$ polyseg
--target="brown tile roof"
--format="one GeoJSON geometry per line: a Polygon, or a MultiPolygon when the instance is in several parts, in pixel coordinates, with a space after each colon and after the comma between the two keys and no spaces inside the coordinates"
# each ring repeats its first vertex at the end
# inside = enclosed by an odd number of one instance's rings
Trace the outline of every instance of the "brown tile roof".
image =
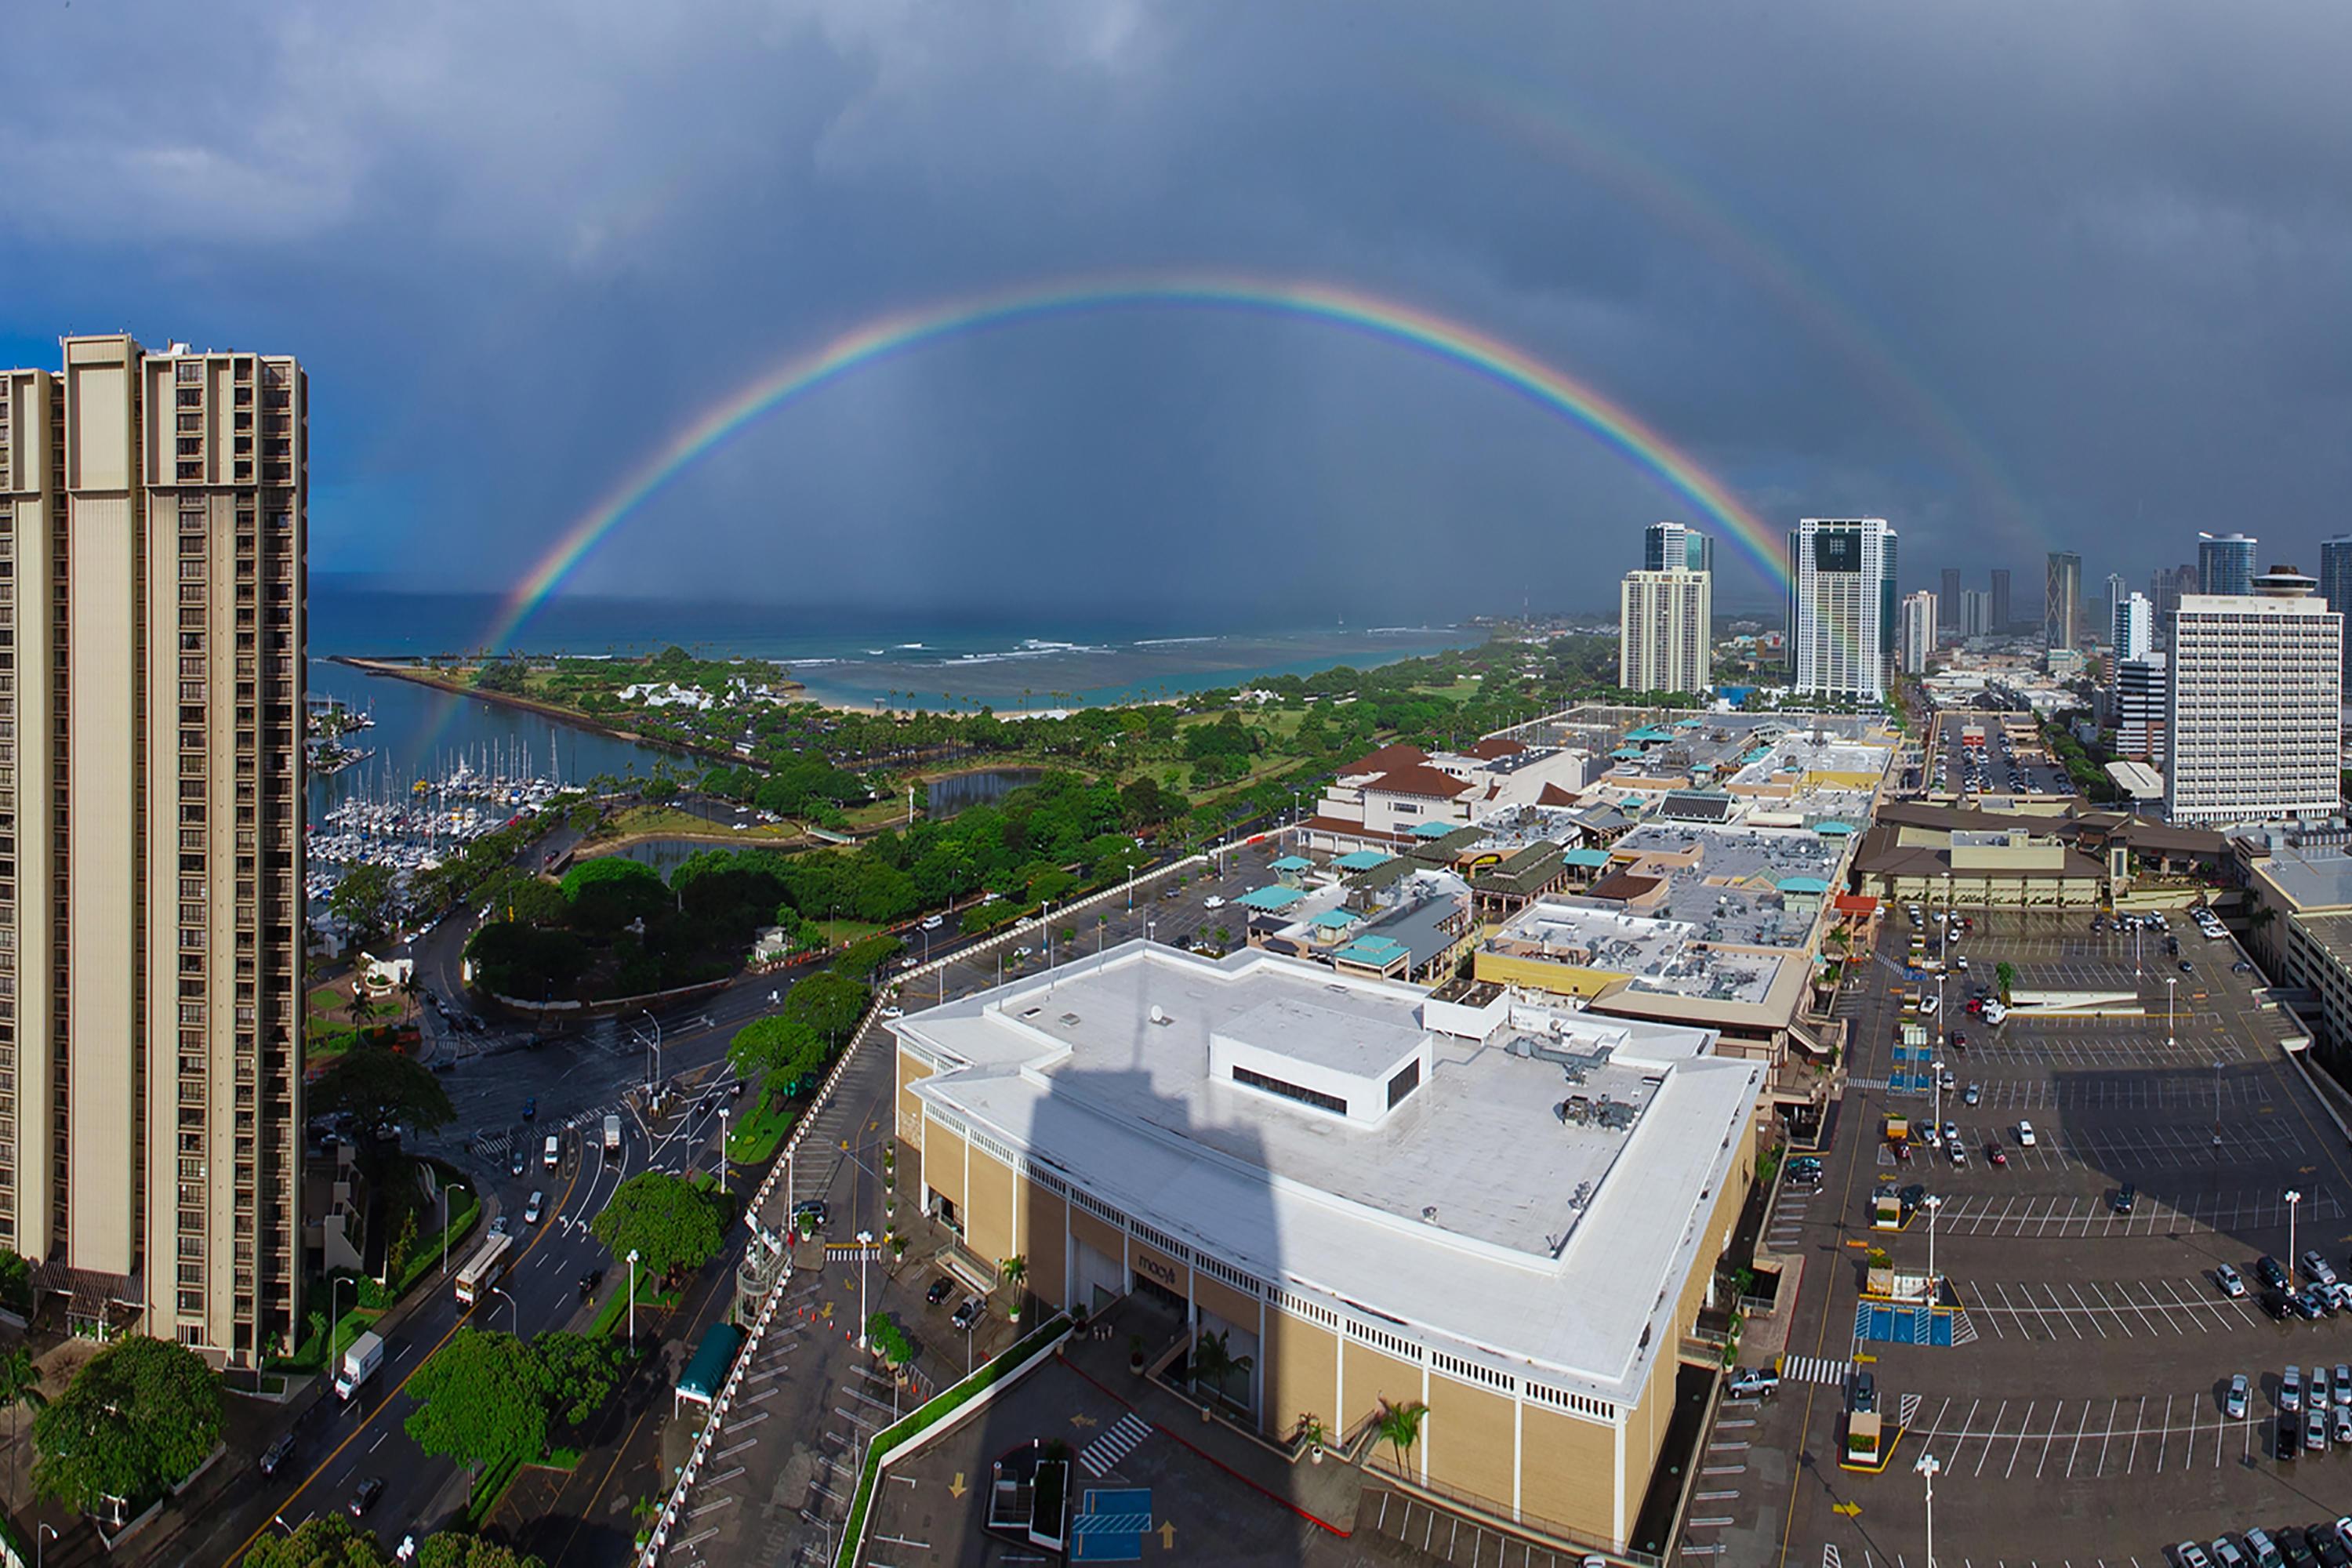
{"type": "Polygon", "coordinates": [[[1556,784],[1547,782],[1538,796],[1537,805],[1549,806],[1574,806],[1578,802],[1579,796],[1556,784]]]}
{"type": "Polygon", "coordinates": [[[1519,743],[1499,737],[1489,737],[1466,749],[1465,754],[1487,761],[1521,753],[1526,748],[1519,743]]]}
{"type": "Polygon", "coordinates": [[[1392,770],[1363,785],[1366,791],[1453,800],[1475,787],[1434,768],[1419,763],[1392,770]]]}
{"type": "Polygon", "coordinates": [[[1585,897],[1630,902],[1640,899],[1657,888],[1664,879],[1641,875],[1621,868],[1610,874],[1585,889],[1585,897]]]}
{"type": "Polygon", "coordinates": [[[1356,777],[1384,773],[1397,769],[1426,763],[1429,756],[1420,749],[1408,743],[1397,742],[1381,748],[1339,769],[1339,777],[1356,777]]]}

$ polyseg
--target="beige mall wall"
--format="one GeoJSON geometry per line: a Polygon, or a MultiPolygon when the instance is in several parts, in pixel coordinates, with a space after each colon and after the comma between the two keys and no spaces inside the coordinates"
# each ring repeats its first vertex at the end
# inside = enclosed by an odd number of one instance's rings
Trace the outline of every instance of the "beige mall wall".
{"type": "Polygon", "coordinates": [[[1124,1255],[1124,1239],[1120,1231],[1082,1209],[1075,1209],[1067,1216],[1071,1235],[1113,1260],[1120,1259],[1124,1255]]]}
{"type": "MultiPolygon", "coordinates": [[[[1615,1430],[1529,1402],[1525,1405],[1521,1438],[1520,1508],[1530,1518],[1550,1521],[1600,1541],[1615,1540],[1614,1497],[1615,1430]]],[[[1502,1484],[1507,1486],[1508,1470],[1495,1472],[1502,1484]]],[[[1638,1480],[1633,1506],[1638,1507],[1638,1480]]]]}
{"type": "Polygon", "coordinates": [[[1495,1392],[1433,1373],[1428,1377],[1423,1448],[1410,1457],[1425,1466],[1429,1479],[1508,1503],[1517,1442],[1512,1400],[1495,1392]]]}
{"type": "Polygon", "coordinates": [[[931,1121],[927,1126],[922,1150],[921,1173],[925,1185],[956,1205],[959,1213],[969,1213],[965,1186],[967,1151],[964,1138],[931,1121]]]}
{"type": "Polygon", "coordinates": [[[975,1255],[992,1262],[1017,1250],[1015,1233],[1016,1184],[1013,1171],[976,1147],[968,1161],[969,1200],[963,1206],[966,1245],[975,1255]]]}
{"type": "Polygon", "coordinates": [[[1626,1420],[1624,1485],[1629,1529],[1654,1468],[1671,1423],[1678,1362],[1673,1353],[1654,1356],[1650,1379],[1642,1397],[1626,1420]]]}
{"type": "Polygon", "coordinates": [[[1024,1205],[1019,1250],[1024,1255],[1027,1267],[1027,1287],[1039,1300],[1058,1303],[1066,1299],[1066,1233],[1070,1211],[1066,1198],[1025,1181],[1020,1184],[1024,1205]]]}
{"type": "Polygon", "coordinates": [[[1345,1410],[1339,1413],[1338,1428],[1347,1430],[1358,1420],[1375,1412],[1382,1402],[1412,1403],[1423,1399],[1423,1373],[1419,1366],[1407,1363],[1352,1339],[1343,1340],[1345,1410]]]}
{"type": "Polygon", "coordinates": [[[932,1075],[932,1068],[901,1049],[898,1054],[897,1125],[898,1137],[918,1151],[922,1147],[924,1119],[922,1105],[912,1088],[922,1079],[932,1075]]]}
{"type": "Polygon", "coordinates": [[[1263,1383],[1265,1393],[1265,1429],[1278,1437],[1286,1437],[1306,1415],[1319,1418],[1336,1440],[1347,1425],[1347,1414],[1337,1409],[1338,1335],[1324,1327],[1269,1308],[1261,1354],[1263,1383]]]}

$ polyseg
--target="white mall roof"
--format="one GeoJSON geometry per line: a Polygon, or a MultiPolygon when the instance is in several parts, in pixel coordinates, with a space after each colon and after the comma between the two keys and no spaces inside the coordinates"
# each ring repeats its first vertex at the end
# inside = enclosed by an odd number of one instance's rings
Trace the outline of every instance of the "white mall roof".
{"type": "Polygon", "coordinates": [[[912,1086],[916,1096],[957,1122],[976,1123],[1125,1212],[1265,1281],[1339,1299],[1510,1361],[1532,1362],[1549,1380],[1617,1402],[1638,1396],[1652,1356],[1673,1356],[1671,1312],[1693,1266],[1706,1267],[1721,1239],[1700,1234],[1733,1164],[1760,1088],[1760,1065],[1705,1055],[1709,1031],[1611,1020],[1535,1039],[1576,1056],[1609,1043],[1613,1053],[1573,1085],[1560,1062],[1509,1053],[1510,1026],[1480,1042],[1436,1034],[1430,1078],[1377,1126],[1360,1126],[1207,1077],[1212,1032],[1306,1060],[1391,1059],[1400,1040],[1423,1034],[1420,987],[1337,976],[1320,966],[1248,950],[1218,961],[1136,942],[1105,956],[897,1021],[902,1042],[942,1068],[912,1086]],[[1640,1107],[1630,1126],[1565,1125],[1556,1108],[1572,1093],[1640,1107]],[[1265,1031],[1265,1020],[1282,1015],[1313,1017],[1312,1029],[1265,1031]]]}

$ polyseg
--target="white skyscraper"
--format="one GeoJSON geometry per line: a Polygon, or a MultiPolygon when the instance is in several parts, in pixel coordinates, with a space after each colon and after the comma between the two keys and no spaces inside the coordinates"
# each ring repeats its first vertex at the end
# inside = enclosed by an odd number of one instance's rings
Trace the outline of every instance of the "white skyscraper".
{"type": "Polygon", "coordinates": [[[1808,519],[1789,536],[1791,588],[1790,666],[1792,685],[1798,692],[1866,701],[1882,701],[1896,647],[1896,532],[1882,519],[1808,519]]]}
{"type": "Polygon", "coordinates": [[[1899,641],[1901,668],[1906,674],[1924,674],[1937,643],[1937,595],[1927,591],[1917,591],[1902,600],[1899,641]]]}
{"type": "MultiPolygon", "coordinates": [[[[2154,645],[2154,606],[2146,595],[2131,592],[2110,605],[2110,642],[2114,659],[2117,661],[2138,658],[2151,650],[2154,645]]],[[[2121,581],[2111,577],[2111,584],[2121,581]]]]}
{"type": "Polygon", "coordinates": [[[2251,595],[2184,595],[2176,616],[2166,718],[2168,818],[2180,824],[2225,824],[2334,816],[2341,810],[2340,767],[2343,617],[2315,595],[2315,582],[2289,567],[2254,576],[2251,595]]]}
{"type": "Polygon", "coordinates": [[[1971,638],[1986,636],[1993,627],[1990,595],[1983,590],[1969,589],[1961,595],[1961,607],[1958,619],[1958,629],[1963,637],[1971,638]]]}
{"type": "Polygon", "coordinates": [[[1621,587],[1621,639],[1620,686],[1633,691],[1706,692],[1710,683],[1711,574],[1683,569],[1640,570],[1625,575],[1621,587]]]}
{"type": "Polygon", "coordinates": [[[2165,727],[2167,697],[2167,655],[2152,652],[2116,662],[2113,691],[2115,711],[2116,756],[2162,765],[2166,760],[2165,727]]]}

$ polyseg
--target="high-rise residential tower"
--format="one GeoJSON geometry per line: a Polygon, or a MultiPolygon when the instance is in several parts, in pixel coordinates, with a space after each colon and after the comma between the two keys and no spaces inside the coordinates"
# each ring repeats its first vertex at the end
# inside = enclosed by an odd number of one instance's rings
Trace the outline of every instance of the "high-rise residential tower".
{"type": "Polygon", "coordinates": [[[1899,643],[1899,666],[1906,674],[1925,674],[1930,658],[1938,643],[1937,600],[1936,594],[1922,590],[1905,596],[1901,605],[1899,643]]]}
{"type": "Polygon", "coordinates": [[[2111,606],[2108,636],[2113,658],[2118,661],[2140,658],[2152,650],[2154,644],[2153,607],[2147,597],[2134,592],[2111,606]]]}
{"type": "Polygon", "coordinates": [[[2167,656],[2158,651],[2116,661],[2112,696],[2116,755],[2161,766],[2167,761],[2164,731],[2168,695],[2167,656]]]}
{"type": "Polygon", "coordinates": [[[2252,592],[2257,540],[2242,533],[2219,535],[2199,532],[2198,592],[2207,595],[2244,595],[2252,592]]]}
{"type": "Polygon", "coordinates": [[[1882,519],[1808,519],[1789,535],[1790,580],[1790,667],[1792,686],[1801,693],[1875,701],[1883,700],[1896,647],[1896,532],[1882,519]]]}
{"type": "Polygon", "coordinates": [[[1621,583],[1620,686],[1631,691],[1705,692],[1709,686],[1711,648],[1711,574],[1683,569],[1630,572],[1621,583]]]}
{"type": "Polygon", "coordinates": [[[2048,554],[2045,595],[2044,626],[2045,647],[2052,649],[2071,649],[2080,641],[2081,571],[2082,565],[2080,555],[2071,552],[2053,552],[2048,554]]]}
{"type": "Polygon", "coordinates": [[[0,371],[0,597],[14,641],[0,651],[0,719],[13,725],[13,766],[0,765],[0,850],[13,857],[13,879],[0,880],[0,970],[13,1001],[0,1022],[0,1240],[35,1262],[37,1287],[68,1293],[79,1326],[133,1327],[241,1364],[288,1344],[300,1321],[302,851],[307,382],[294,359],[239,353],[149,352],[126,335],[65,339],[62,372],[0,371]]]}
{"type": "Polygon", "coordinates": [[[2101,628],[2111,628],[2116,623],[2116,614],[2130,594],[2126,582],[2120,574],[2110,574],[2105,581],[2105,599],[2100,622],[2101,628]]]}
{"type": "Polygon", "coordinates": [[[2253,577],[2252,595],[2184,596],[2176,616],[2164,740],[2169,751],[2165,812],[2176,823],[2219,825],[2336,816],[2341,809],[2340,767],[2343,617],[2315,595],[2315,582],[2289,566],[2253,577]]]}
{"type": "Polygon", "coordinates": [[[2003,568],[1990,569],[1988,606],[1989,630],[1995,632],[2005,632],[2012,623],[2012,614],[2010,570],[2003,568]]]}
{"type": "Polygon", "coordinates": [[[1939,614],[1944,617],[1944,625],[1948,629],[1958,630],[1961,611],[1962,574],[1959,568],[1945,567],[1940,570],[1940,590],[1937,602],[1939,614]]]}
{"type": "MultiPolygon", "coordinates": [[[[2338,535],[2324,541],[2320,543],[2319,592],[2331,609],[2339,614],[2352,614],[2352,535],[2338,535]]],[[[2352,646],[2347,646],[2347,675],[2352,675],[2352,646]]]]}
{"type": "Polygon", "coordinates": [[[1963,637],[1977,637],[1986,636],[1991,628],[1989,595],[1983,590],[1971,589],[1964,591],[1958,628],[1963,637]]]}
{"type": "Polygon", "coordinates": [[[1682,570],[1712,573],[1712,538],[1676,521],[1665,521],[1648,525],[1643,533],[1643,571],[1682,570]]]}

